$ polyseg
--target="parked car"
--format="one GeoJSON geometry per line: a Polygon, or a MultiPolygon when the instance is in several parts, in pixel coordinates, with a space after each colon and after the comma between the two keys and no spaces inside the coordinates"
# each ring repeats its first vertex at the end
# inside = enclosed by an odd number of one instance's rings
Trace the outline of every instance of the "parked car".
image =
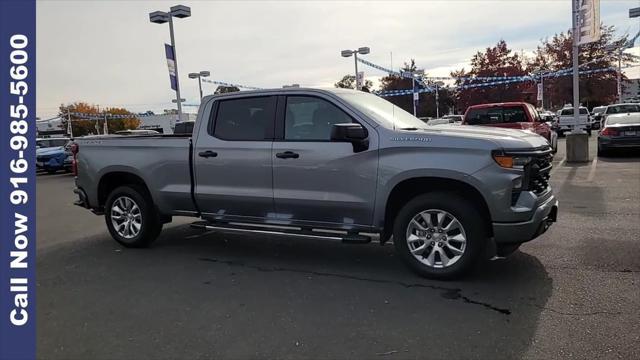
{"type": "Polygon", "coordinates": [[[640,148],[640,112],[632,113],[614,114],[607,116],[602,129],[598,135],[598,155],[607,155],[611,149],[634,148],[640,148]]]}
{"type": "Polygon", "coordinates": [[[636,113],[640,112],[640,103],[623,103],[621,104],[614,104],[607,106],[607,107],[601,118],[601,123],[603,123],[606,118],[610,115],[625,113],[636,113]]]}
{"type": "Polygon", "coordinates": [[[523,130],[535,133],[546,139],[551,146],[554,153],[557,151],[557,135],[552,131],[551,126],[542,119],[535,108],[531,104],[523,102],[507,102],[505,103],[497,103],[474,105],[469,107],[465,113],[464,117],[463,124],[468,125],[473,125],[490,126],[515,129],[523,130]]]}
{"type": "Polygon", "coordinates": [[[71,139],[64,137],[54,137],[52,138],[37,138],[36,141],[36,149],[45,148],[51,148],[62,147],[66,145],[69,141],[71,139]]]}
{"type": "Polygon", "coordinates": [[[441,118],[446,119],[453,120],[453,123],[462,123],[464,119],[464,117],[463,115],[459,115],[451,114],[449,115],[445,115],[441,118]]]}
{"type": "Polygon", "coordinates": [[[192,136],[114,137],[79,139],[73,150],[76,161],[76,204],[105,216],[107,228],[115,240],[127,247],[147,247],[174,216],[191,216],[202,219],[192,225],[214,231],[290,235],[311,238],[332,238],[354,243],[371,242],[368,233],[379,233],[382,245],[392,237],[398,256],[413,270],[422,276],[443,279],[459,276],[488,253],[506,255],[516,250],[519,245],[544,233],[556,219],[558,203],[550,187],[551,149],[547,141],[536,134],[509,129],[442,125],[428,128],[422,121],[382,98],[365,92],[343,89],[324,90],[297,88],[287,88],[212,95],[203,97],[192,136]]]}
{"type": "Polygon", "coordinates": [[[69,145],[71,142],[67,140],[64,146],[46,147],[36,148],[36,167],[38,170],[42,170],[52,174],[60,170],[71,171],[73,157],[70,151],[69,145]]]}
{"type": "Polygon", "coordinates": [[[462,123],[457,121],[453,118],[443,117],[444,118],[440,118],[432,119],[427,121],[426,124],[430,126],[436,125],[447,124],[460,124],[462,123]]]}
{"type": "Polygon", "coordinates": [[[595,107],[592,109],[591,116],[591,128],[592,130],[596,130],[600,129],[601,125],[601,121],[603,120],[603,116],[607,108],[607,106],[598,106],[600,107],[595,107]]]}
{"type": "Polygon", "coordinates": [[[558,125],[557,130],[558,136],[562,136],[566,132],[572,131],[575,126],[586,131],[589,136],[591,135],[591,125],[590,127],[591,120],[589,112],[587,108],[583,106],[579,107],[579,111],[578,124],[575,123],[574,114],[574,108],[568,106],[558,111],[558,125]]]}

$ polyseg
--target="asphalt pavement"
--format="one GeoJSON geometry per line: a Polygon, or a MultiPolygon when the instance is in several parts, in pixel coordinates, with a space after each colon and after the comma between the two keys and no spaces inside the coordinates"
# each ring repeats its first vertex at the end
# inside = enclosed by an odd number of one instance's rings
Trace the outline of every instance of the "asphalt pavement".
{"type": "Polygon", "coordinates": [[[525,245],[508,259],[484,263],[467,278],[452,282],[429,281],[412,274],[394,254],[392,244],[345,245],[337,242],[273,236],[221,235],[190,228],[186,218],[175,219],[150,249],[124,249],[109,237],[103,218],[73,205],[73,177],[66,174],[37,176],[37,349],[39,358],[55,359],[338,358],[423,359],[427,358],[512,359],[589,358],[640,359],[640,152],[605,158],[596,158],[593,138],[590,163],[568,165],[564,159],[564,138],[560,142],[551,181],[561,204],[557,223],[543,236],[525,245]]]}

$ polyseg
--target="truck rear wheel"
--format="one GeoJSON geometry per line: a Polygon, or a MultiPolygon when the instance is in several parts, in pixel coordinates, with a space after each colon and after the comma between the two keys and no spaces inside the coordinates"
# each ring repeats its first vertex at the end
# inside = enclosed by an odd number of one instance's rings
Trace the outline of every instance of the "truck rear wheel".
{"type": "Polygon", "coordinates": [[[158,236],[161,232],[162,226],[158,212],[154,206],[150,197],[145,189],[139,186],[133,185],[118,187],[110,193],[107,199],[105,207],[105,219],[107,227],[112,237],[118,242],[126,247],[145,247],[152,243],[158,236]]]}
{"type": "Polygon", "coordinates": [[[462,197],[452,192],[430,193],[421,195],[408,202],[399,212],[394,223],[393,235],[396,252],[409,268],[421,276],[434,279],[450,279],[461,275],[470,270],[476,262],[482,257],[488,236],[483,217],[478,215],[478,210],[462,197]]]}

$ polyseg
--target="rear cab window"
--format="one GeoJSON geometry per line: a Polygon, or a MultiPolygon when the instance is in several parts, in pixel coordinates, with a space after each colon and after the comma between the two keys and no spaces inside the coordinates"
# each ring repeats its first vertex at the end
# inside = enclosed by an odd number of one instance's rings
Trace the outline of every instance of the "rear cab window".
{"type": "Polygon", "coordinates": [[[239,141],[257,141],[273,139],[273,128],[275,116],[275,109],[276,97],[272,96],[261,96],[259,97],[246,97],[224,100],[219,101],[211,135],[222,140],[239,141]]]}
{"type": "Polygon", "coordinates": [[[496,124],[511,123],[528,122],[528,117],[526,111],[523,106],[495,106],[497,107],[485,108],[473,108],[469,110],[466,116],[466,123],[470,125],[485,125],[496,124]]]}

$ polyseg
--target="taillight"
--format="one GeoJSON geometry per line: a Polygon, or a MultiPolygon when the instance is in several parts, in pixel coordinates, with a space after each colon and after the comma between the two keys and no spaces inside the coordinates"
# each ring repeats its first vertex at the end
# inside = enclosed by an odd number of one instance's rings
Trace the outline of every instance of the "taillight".
{"type": "Polygon", "coordinates": [[[618,136],[619,134],[619,133],[617,129],[609,128],[605,127],[601,132],[601,135],[606,136],[618,136]]]}
{"type": "Polygon", "coordinates": [[[72,171],[74,176],[77,176],[78,174],[77,163],[77,155],[79,151],[79,146],[77,143],[73,143],[70,148],[73,155],[72,166],[72,171]]]}

